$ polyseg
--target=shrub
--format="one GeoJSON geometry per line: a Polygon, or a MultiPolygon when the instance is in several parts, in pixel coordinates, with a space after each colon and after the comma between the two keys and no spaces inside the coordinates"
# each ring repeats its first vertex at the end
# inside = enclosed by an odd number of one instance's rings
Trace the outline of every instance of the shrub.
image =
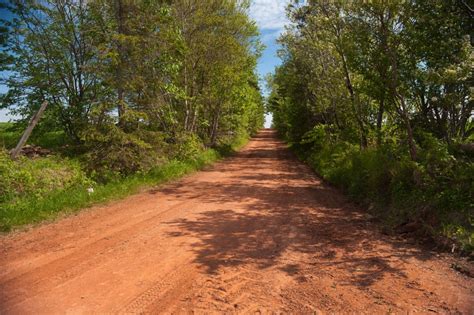
{"type": "Polygon", "coordinates": [[[86,169],[96,181],[106,182],[137,173],[144,173],[164,162],[165,151],[168,145],[165,141],[162,133],[144,130],[138,130],[128,133],[124,131],[113,124],[103,125],[100,129],[89,129],[84,135],[83,139],[86,143],[87,151],[83,158],[86,169]]]}
{"type": "Polygon", "coordinates": [[[177,135],[174,139],[174,143],[170,146],[169,151],[170,149],[169,155],[171,158],[175,158],[179,160],[184,160],[193,159],[197,157],[204,149],[204,145],[200,139],[196,134],[186,133],[182,133],[177,135]]]}
{"type": "Polygon", "coordinates": [[[15,161],[11,160],[7,151],[1,149],[0,154],[0,185],[0,203],[13,201],[17,198],[28,196],[34,196],[39,197],[52,191],[59,190],[64,190],[76,185],[85,185],[90,183],[90,182],[81,168],[78,162],[64,158],[52,157],[48,157],[29,159],[22,157],[15,161]]]}
{"type": "Polygon", "coordinates": [[[330,135],[325,126],[318,126],[306,135],[296,147],[300,155],[324,178],[341,188],[358,201],[374,205],[373,209],[390,224],[401,224],[408,221],[419,221],[433,231],[439,231],[447,236],[456,238],[463,243],[465,248],[471,248],[473,235],[474,181],[474,165],[470,159],[465,157],[455,157],[450,154],[447,146],[429,134],[418,134],[418,141],[420,145],[419,159],[415,162],[388,143],[380,148],[372,148],[361,150],[356,146],[341,140],[335,141],[335,135],[330,135]]]}

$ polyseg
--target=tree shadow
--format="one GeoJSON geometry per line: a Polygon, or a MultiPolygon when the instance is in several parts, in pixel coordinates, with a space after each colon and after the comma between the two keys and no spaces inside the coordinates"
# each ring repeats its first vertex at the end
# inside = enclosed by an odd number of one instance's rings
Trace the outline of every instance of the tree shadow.
{"type": "Polygon", "coordinates": [[[175,220],[167,223],[171,228],[170,237],[191,236],[198,240],[191,246],[196,255],[195,262],[204,268],[210,274],[215,274],[223,267],[251,264],[260,268],[278,267],[289,275],[298,279],[302,270],[310,267],[320,271],[342,270],[350,275],[347,285],[370,286],[389,274],[396,277],[407,278],[402,265],[409,259],[415,258],[421,261],[428,259],[433,253],[402,240],[384,235],[367,218],[365,212],[357,207],[338,191],[322,182],[310,169],[295,159],[283,144],[264,134],[264,142],[255,148],[251,147],[208,172],[229,172],[223,182],[198,180],[187,185],[167,188],[166,193],[180,195],[184,198],[197,198],[203,207],[207,204],[215,205],[212,210],[200,212],[196,218],[175,220]],[[305,261],[288,261],[295,254],[303,254],[305,261]]]}

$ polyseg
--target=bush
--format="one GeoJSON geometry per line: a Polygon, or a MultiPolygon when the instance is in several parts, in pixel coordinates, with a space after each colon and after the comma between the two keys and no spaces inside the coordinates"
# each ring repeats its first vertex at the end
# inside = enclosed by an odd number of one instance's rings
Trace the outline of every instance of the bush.
{"type": "Polygon", "coordinates": [[[104,183],[112,180],[116,180],[122,177],[138,173],[146,173],[151,169],[161,164],[165,161],[165,151],[168,145],[165,141],[162,133],[144,130],[138,130],[128,133],[119,128],[113,124],[101,126],[101,130],[91,129],[86,132],[83,139],[86,144],[87,153],[83,157],[87,172],[96,180],[104,183]]]}
{"type": "Polygon", "coordinates": [[[7,151],[1,149],[0,154],[0,185],[0,203],[15,201],[15,199],[27,196],[34,196],[39,197],[52,191],[59,190],[64,190],[76,185],[85,185],[90,183],[78,162],[64,158],[52,157],[29,159],[22,157],[15,161],[11,160],[7,151]]]}
{"type": "Polygon", "coordinates": [[[100,202],[123,197],[135,193],[143,188],[177,178],[208,165],[243,145],[247,139],[243,136],[234,138],[227,144],[221,143],[225,150],[220,147],[205,150],[199,138],[192,135],[184,134],[171,138],[165,138],[162,133],[140,130],[127,133],[123,132],[111,123],[100,129],[91,129],[84,136],[85,147],[88,151],[83,157],[82,166],[78,161],[56,156],[32,159],[21,158],[17,161],[12,161],[5,150],[0,151],[0,231],[8,231],[15,227],[57,217],[58,213],[70,212],[100,202]],[[96,181],[96,183],[86,176],[87,169],[96,181]],[[87,191],[90,186],[94,188],[93,192],[87,191]]]}
{"type": "Polygon", "coordinates": [[[23,195],[8,202],[4,203],[0,203],[0,231],[8,231],[15,227],[54,218],[60,213],[71,212],[97,203],[120,198],[130,195],[139,191],[143,188],[159,184],[179,177],[202,168],[220,158],[219,154],[213,150],[207,150],[202,152],[192,160],[183,161],[173,160],[169,161],[158,166],[145,173],[136,174],[103,184],[98,183],[94,185],[94,193],[89,193],[86,188],[92,183],[86,179],[85,183],[69,186],[42,194],[23,195]]]}
{"type": "Polygon", "coordinates": [[[173,139],[173,143],[170,147],[169,157],[174,158],[181,160],[185,160],[192,159],[196,158],[199,154],[203,152],[204,146],[202,142],[198,136],[194,134],[188,133],[181,133],[173,139]]]}
{"type": "Polygon", "coordinates": [[[456,158],[449,153],[447,146],[429,134],[420,134],[418,139],[420,146],[419,159],[415,162],[392,146],[388,144],[381,147],[362,150],[351,144],[337,139],[327,131],[326,127],[318,126],[304,137],[303,141],[296,146],[301,156],[324,178],[342,189],[359,202],[375,205],[374,210],[389,224],[396,225],[412,221],[422,222],[429,230],[441,232],[446,236],[458,239],[467,249],[472,247],[473,230],[474,170],[474,165],[469,158],[456,158]]]}

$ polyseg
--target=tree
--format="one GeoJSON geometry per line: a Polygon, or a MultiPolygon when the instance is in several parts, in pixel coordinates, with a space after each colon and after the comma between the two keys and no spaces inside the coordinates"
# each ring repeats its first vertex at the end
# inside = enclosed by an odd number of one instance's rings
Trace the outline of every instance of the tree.
{"type": "Polygon", "coordinates": [[[13,73],[6,82],[10,91],[2,97],[4,106],[11,108],[26,119],[43,100],[48,100],[50,105],[42,122],[46,129],[63,131],[88,155],[87,160],[94,167],[110,167],[115,172],[127,173],[145,170],[161,159],[171,157],[183,147],[215,146],[239,136],[253,133],[263,125],[263,103],[257,83],[256,64],[260,49],[256,25],[248,18],[248,1],[226,0],[199,1],[195,0],[159,1],[133,0],[14,0],[8,7],[16,18],[5,23],[8,34],[6,52],[11,60],[7,68],[13,73]]]}
{"type": "Polygon", "coordinates": [[[87,35],[84,30],[84,22],[86,18],[86,5],[84,1],[12,1],[8,8],[14,16],[12,20],[5,23],[9,31],[8,42],[6,50],[10,61],[7,69],[13,74],[5,80],[9,88],[8,93],[2,98],[4,107],[14,107],[14,112],[27,118],[37,110],[42,101],[46,100],[50,103],[45,120],[52,128],[60,127],[77,143],[80,139],[80,133],[87,124],[87,116],[102,89],[95,74],[84,70],[93,63],[95,58],[89,45],[87,35]]]}
{"type": "Polygon", "coordinates": [[[466,139],[470,133],[469,128],[473,108],[469,98],[468,85],[472,78],[468,64],[472,48],[466,35],[472,23],[459,4],[451,1],[437,1],[430,3],[424,1],[356,3],[330,3],[322,1],[311,1],[303,5],[291,5],[288,12],[294,26],[280,40],[284,48],[282,54],[284,62],[274,79],[276,88],[272,96],[283,101],[298,113],[291,125],[300,127],[292,131],[294,141],[299,141],[316,123],[335,126],[338,133],[351,142],[350,134],[356,131],[359,135],[359,144],[363,149],[372,141],[371,130],[375,135],[375,142],[380,148],[387,132],[404,130],[407,148],[412,161],[418,158],[417,130],[424,129],[451,144],[453,138],[466,139]],[[308,116],[313,118],[313,123],[306,123],[308,116]]]}

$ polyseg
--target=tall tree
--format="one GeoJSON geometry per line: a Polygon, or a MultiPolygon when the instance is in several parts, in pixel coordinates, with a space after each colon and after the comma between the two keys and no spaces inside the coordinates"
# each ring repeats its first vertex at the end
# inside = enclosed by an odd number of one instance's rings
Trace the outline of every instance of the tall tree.
{"type": "Polygon", "coordinates": [[[81,131],[87,123],[87,116],[94,102],[102,90],[96,75],[85,70],[95,59],[91,48],[87,42],[87,35],[84,30],[84,23],[87,13],[85,1],[71,1],[52,0],[48,1],[12,1],[8,7],[13,16],[12,20],[4,22],[9,31],[7,50],[10,62],[8,69],[12,75],[4,81],[9,88],[8,93],[2,98],[4,107],[12,107],[15,113],[28,117],[35,111],[43,100],[48,100],[50,104],[46,120],[53,126],[60,126],[74,141],[79,141],[81,131]]]}

